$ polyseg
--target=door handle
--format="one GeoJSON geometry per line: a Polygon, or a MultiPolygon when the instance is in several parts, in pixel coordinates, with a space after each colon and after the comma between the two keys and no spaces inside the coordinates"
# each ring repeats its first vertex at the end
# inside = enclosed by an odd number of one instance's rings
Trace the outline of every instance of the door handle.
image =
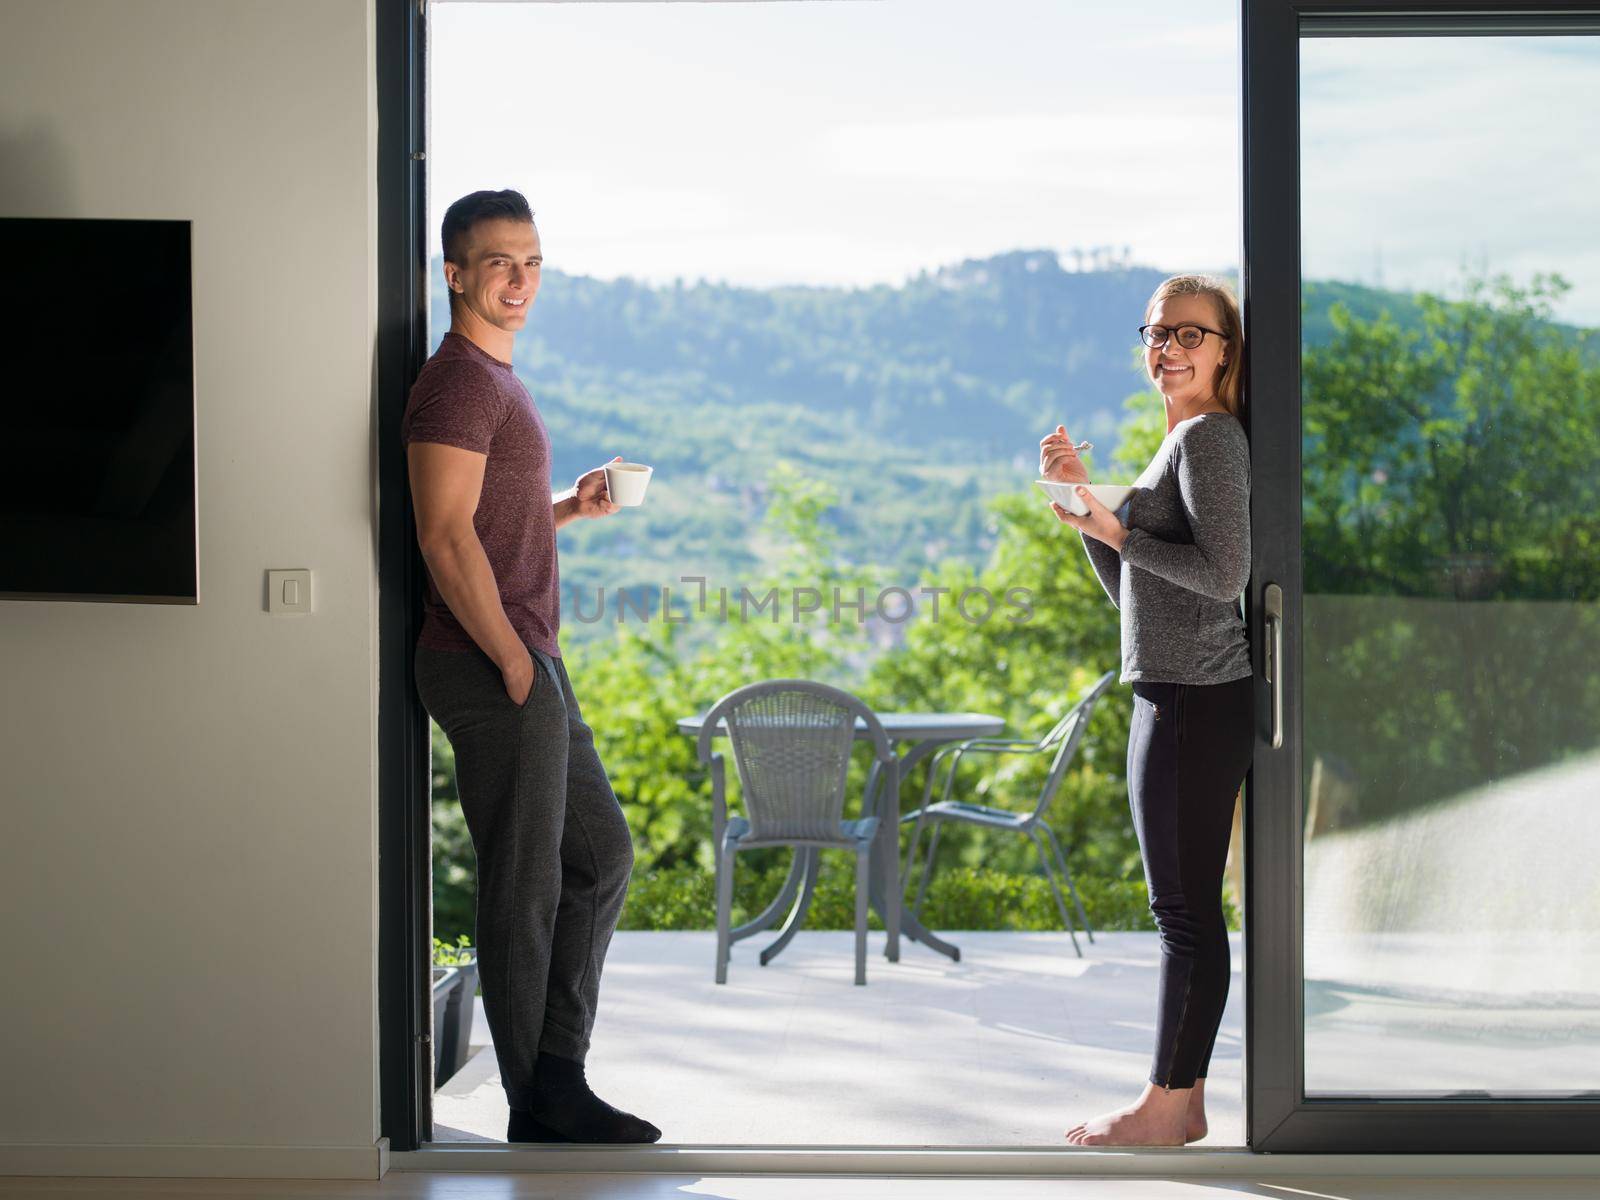
{"type": "Polygon", "coordinates": [[[1276,583],[1268,583],[1264,590],[1264,610],[1266,622],[1266,640],[1264,674],[1271,688],[1271,718],[1270,749],[1280,749],[1283,743],[1283,677],[1284,673],[1283,650],[1283,591],[1276,583]]]}

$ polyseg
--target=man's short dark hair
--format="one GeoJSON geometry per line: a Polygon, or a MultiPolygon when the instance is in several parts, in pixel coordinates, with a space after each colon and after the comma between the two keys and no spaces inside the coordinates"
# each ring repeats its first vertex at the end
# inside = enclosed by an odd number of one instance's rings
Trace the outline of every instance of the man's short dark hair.
{"type": "Polygon", "coordinates": [[[479,222],[498,219],[508,219],[533,223],[534,215],[525,197],[517,191],[508,189],[499,191],[487,190],[477,191],[460,198],[449,206],[442,221],[441,238],[444,260],[461,264],[465,238],[473,227],[479,222]]]}

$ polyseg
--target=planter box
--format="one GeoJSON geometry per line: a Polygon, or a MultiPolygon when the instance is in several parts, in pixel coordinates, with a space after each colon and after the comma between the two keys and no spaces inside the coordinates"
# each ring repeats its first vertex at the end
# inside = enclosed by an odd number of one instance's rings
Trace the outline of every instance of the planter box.
{"type": "Polygon", "coordinates": [[[460,990],[461,976],[455,967],[434,967],[433,972],[432,999],[432,1039],[434,1055],[434,1066],[435,1088],[442,1080],[441,1071],[443,1064],[442,1056],[446,1025],[446,1018],[451,1004],[460,990]]]}
{"type": "Polygon", "coordinates": [[[437,1056],[435,1080],[435,1088],[456,1074],[465,1065],[470,1051],[470,1039],[474,1016],[474,997],[477,990],[478,968],[476,961],[459,964],[454,970],[460,975],[459,984],[449,995],[445,1008],[442,1039],[437,1056]]]}

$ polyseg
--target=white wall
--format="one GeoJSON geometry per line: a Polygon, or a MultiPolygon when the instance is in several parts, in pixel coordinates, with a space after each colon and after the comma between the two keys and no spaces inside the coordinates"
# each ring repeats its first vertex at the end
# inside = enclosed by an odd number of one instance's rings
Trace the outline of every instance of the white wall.
{"type": "MultiPolygon", "coordinates": [[[[238,1156],[173,1147],[344,1148],[292,1159],[332,1173],[376,1159],[376,575],[372,468],[376,138],[371,0],[6,0],[0,15],[0,215],[193,219],[201,592],[199,607],[0,601],[0,891],[7,963],[0,1007],[0,1172],[57,1165],[233,1170],[238,1156]],[[315,571],[315,615],[289,619],[262,612],[265,569],[308,566],[315,571]]],[[[105,263],[70,263],[90,292],[105,263]]],[[[249,1159],[264,1174],[292,1157],[249,1159]]]]}

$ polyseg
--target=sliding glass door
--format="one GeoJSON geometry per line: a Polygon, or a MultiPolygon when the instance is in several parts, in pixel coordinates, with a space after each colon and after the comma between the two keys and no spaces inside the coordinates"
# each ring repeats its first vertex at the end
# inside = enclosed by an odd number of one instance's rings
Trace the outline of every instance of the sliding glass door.
{"type": "MultiPolygon", "coordinates": [[[[1248,793],[1246,1086],[1248,1143],[1267,1152],[1585,1151],[1600,1123],[1600,403],[1600,136],[1600,5],[1375,4],[1242,0],[1245,318],[1248,325],[1255,557],[1250,599],[1261,735],[1248,793]]],[[[426,352],[425,103],[420,6],[389,0],[379,4],[382,587],[380,972],[384,1132],[399,1151],[429,1140],[427,724],[410,684],[419,572],[397,437],[405,390],[426,352]]]]}
{"type": "Polygon", "coordinates": [[[1245,1],[1246,302],[1255,476],[1255,605],[1262,725],[1249,818],[1249,1139],[1257,1150],[1581,1150],[1600,1113],[1600,443],[1600,137],[1600,14],[1571,4],[1498,12],[1486,6],[1371,6],[1245,1]]]}

